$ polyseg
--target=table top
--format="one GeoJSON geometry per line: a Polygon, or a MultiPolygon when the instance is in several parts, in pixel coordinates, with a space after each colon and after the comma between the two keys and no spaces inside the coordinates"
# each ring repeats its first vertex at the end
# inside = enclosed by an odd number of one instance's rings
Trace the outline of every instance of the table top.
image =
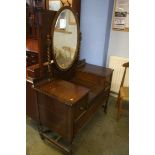
{"type": "Polygon", "coordinates": [[[40,84],[34,88],[37,90],[37,91],[42,93],[51,97],[53,97],[57,99],[66,104],[70,105],[70,106],[74,104],[85,96],[89,93],[89,89],[82,86],[77,85],[71,82],[59,79],[56,79],[52,81],[47,81],[42,84],[40,84]]]}

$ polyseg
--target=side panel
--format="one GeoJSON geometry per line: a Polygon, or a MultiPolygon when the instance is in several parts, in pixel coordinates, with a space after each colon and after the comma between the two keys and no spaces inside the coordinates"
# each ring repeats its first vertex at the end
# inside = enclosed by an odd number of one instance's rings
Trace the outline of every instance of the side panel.
{"type": "Polygon", "coordinates": [[[72,139],[73,135],[72,136],[73,132],[72,117],[72,112],[71,107],[64,104],[63,104],[57,100],[56,100],[41,93],[37,92],[38,103],[39,107],[39,113],[40,121],[41,125],[48,127],[51,130],[58,133],[59,134],[64,138],[67,138],[68,140],[72,139]]]}
{"type": "Polygon", "coordinates": [[[32,83],[28,81],[26,81],[26,114],[30,117],[36,121],[39,121],[38,113],[38,109],[37,104],[35,91],[32,87],[32,83]]]}

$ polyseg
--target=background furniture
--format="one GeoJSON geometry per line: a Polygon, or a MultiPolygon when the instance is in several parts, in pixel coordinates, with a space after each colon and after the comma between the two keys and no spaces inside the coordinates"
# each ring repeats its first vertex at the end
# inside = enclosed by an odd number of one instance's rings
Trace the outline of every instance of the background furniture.
{"type": "MultiPolygon", "coordinates": [[[[40,29],[39,31],[41,23],[40,18],[41,15],[40,14],[43,9],[45,9],[49,10],[49,4],[50,0],[27,0],[26,3],[26,37],[29,38],[38,39],[39,37],[40,29]]],[[[62,0],[63,3],[64,1],[65,6],[70,4],[71,4],[71,6],[78,16],[78,17],[80,21],[80,10],[81,0],[69,0],[69,2],[68,4],[66,0],[62,0]]],[[[54,11],[53,9],[52,11],[54,11]]]]}
{"type": "Polygon", "coordinates": [[[117,120],[121,119],[120,118],[121,113],[126,110],[123,109],[123,105],[121,105],[125,102],[129,102],[129,87],[125,87],[123,86],[125,78],[127,68],[129,67],[129,62],[125,63],[123,65],[124,69],[125,67],[123,76],[122,81],[120,87],[118,98],[117,103],[118,112],[117,113],[117,120]]]}
{"type": "Polygon", "coordinates": [[[38,41],[34,39],[27,39],[26,42],[26,49],[27,47],[26,52],[26,65],[27,67],[35,64],[39,63],[39,52],[38,45],[38,41]]]}
{"type": "Polygon", "coordinates": [[[27,32],[26,34],[27,38],[33,38],[37,39],[39,36],[39,24],[40,24],[39,22],[40,10],[45,9],[46,9],[46,5],[45,1],[47,0],[27,0],[26,3],[26,32],[27,32]]]}

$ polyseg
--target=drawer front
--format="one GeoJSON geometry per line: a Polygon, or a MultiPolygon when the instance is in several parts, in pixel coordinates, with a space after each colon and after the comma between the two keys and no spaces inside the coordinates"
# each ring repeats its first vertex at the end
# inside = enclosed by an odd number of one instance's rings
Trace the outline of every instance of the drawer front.
{"type": "Polygon", "coordinates": [[[75,75],[77,79],[78,79],[82,81],[88,82],[96,85],[99,84],[100,78],[100,77],[90,73],[82,72],[76,72],[76,75],[75,75]]]}
{"type": "Polygon", "coordinates": [[[75,105],[74,110],[74,120],[78,119],[82,114],[86,112],[87,105],[88,99],[88,94],[83,98],[75,105]]]}
{"type": "Polygon", "coordinates": [[[93,84],[96,85],[100,85],[104,86],[106,84],[104,83],[109,83],[110,86],[111,80],[111,74],[107,76],[103,77],[104,76],[99,76],[94,74],[82,72],[76,72],[76,78],[82,81],[88,82],[93,84]]]}
{"type": "Polygon", "coordinates": [[[85,125],[88,120],[89,122],[89,120],[94,114],[103,104],[103,103],[105,100],[105,93],[101,93],[93,102],[92,106],[88,108],[86,112],[74,122],[74,134],[75,134],[85,125]]]}
{"type": "Polygon", "coordinates": [[[26,51],[26,58],[27,66],[33,65],[38,63],[38,57],[39,59],[38,54],[39,53],[35,53],[30,51],[26,51]]]}

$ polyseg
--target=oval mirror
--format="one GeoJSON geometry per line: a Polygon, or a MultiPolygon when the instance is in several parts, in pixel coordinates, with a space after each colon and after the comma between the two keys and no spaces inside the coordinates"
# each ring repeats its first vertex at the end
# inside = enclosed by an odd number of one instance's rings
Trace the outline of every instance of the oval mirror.
{"type": "Polygon", "coordinates": [[[54,21],[52,29],[52,41],[53,41],[52,45],[52,49],[54,58],[54,62],[55,62],[59,69],[63,70],[67,70],[72,67],[72,66],[77,59],[78,55],[79,43],[79,26],[77,18],[74,12],[71,8],[67,6],[68,7],[64,7],[59,10],[54,21]]]}

